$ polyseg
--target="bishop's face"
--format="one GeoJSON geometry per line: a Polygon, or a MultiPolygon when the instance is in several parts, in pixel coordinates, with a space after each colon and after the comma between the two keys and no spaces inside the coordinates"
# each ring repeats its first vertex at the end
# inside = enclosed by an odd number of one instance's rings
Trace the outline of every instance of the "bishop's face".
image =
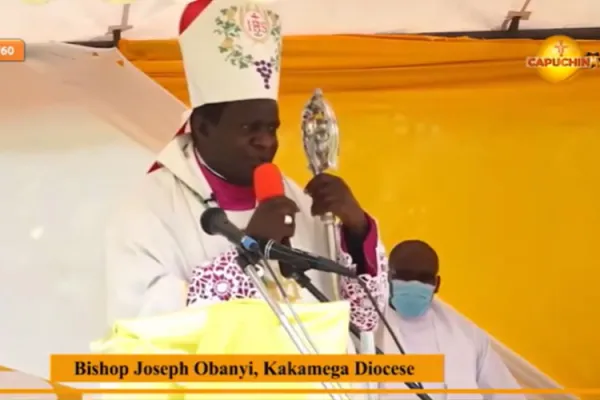
{"type": "Polygon", "coordinates": [[[243,186],[252,186],[253,170],[259,165],[274,160],[278,147],[277,131],[280,125],[278,103],[273,99],[256,99],[228,103],[223,111],[219,122],[208,129],[209,133],[204,139],[201,154],[206,163],[232,183],[243,186]]]}

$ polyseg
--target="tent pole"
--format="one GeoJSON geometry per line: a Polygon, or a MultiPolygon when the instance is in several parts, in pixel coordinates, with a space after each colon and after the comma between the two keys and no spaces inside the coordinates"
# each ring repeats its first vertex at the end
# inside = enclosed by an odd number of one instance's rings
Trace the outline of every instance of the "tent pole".
{"type": "Polygon", "coordinates": [[[477,39],[527,39],[542,40],[551,36],[560,35],[568,36],[575,40],[600,40],[600,27],[586,27],[582,28],[545,29],[535,29],[527,30],[521,29],[489,31],[453,32],[433,32],[419,33],[422,35],[446,37],[461,37],[466,36],[477,39]]]}
{"type": "Polygon", "coordinates": [[[586,27],[582,28],[569,28],[518,30],[505,30],[483,31],[463,31],[441,32],[430,32],[408,33],[397,31],[393,31],[377,32],[377,34],[394,35],[406,35],[410,36],[417,35],[444,37],[468,37],[476,39],[527,39],[542,40],[555,35],[563,35],[568,36],[575,40],[600,40],[600,27],[586,27]]]}
{"type": "Polygon", "coordinates": [[[109,26],[106,35],[109,35],[113,38],[110,40],[98,40],[84,41],[66,42],[72,44],[88,47],[97,48],[117,48],[122,37],[122,33],[134,27],[129,24],[129,18],[130,8],[131,4],[124,4],[122,10],[121,21],[119,25],[115,25],[109,26]]]}
{"type": "Polygon", "coordinates": [[[107,34],[111,34],[113,39],[113,47],[117,47],[121,39],[123,32],[132,28],[134,26],[129,24],[129,17],[131,5],[132,4],[128,3],[123,5],[122,11],[121,20],[120,24],[118,25],[109,26],[107,34]]]}
{"type": "Polygon", "coordinates": [[[508,12],[499,30],[506,31],[515,32],[519,30],[519,25],[521,20],[529,20],[531,15],[531,11],[527,11],[527,8],[532,0],[525,0],[524,4],[519,11],[512,10],[508,12]]]}
{"type": "Polygon", "coordinates": [[[112,43],[112,47],[118,48],[120,40],[121,40],[121,35],[122,31],[120,29],[116,29],[112,31],[113,38],[112,43]]]}

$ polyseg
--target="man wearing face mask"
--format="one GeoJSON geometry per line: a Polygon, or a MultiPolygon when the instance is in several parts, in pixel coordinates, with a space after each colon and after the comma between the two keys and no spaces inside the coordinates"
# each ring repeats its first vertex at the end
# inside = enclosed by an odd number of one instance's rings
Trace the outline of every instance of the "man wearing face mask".
{"type": "MultiPolygon", "coordinates": [[[[519,385],[499,356],[492,348],[489,337],[482,330],[435,297],[440,287],[439,265],[437,253],[427,243],[417,240],[409,240],[401,243],[394,247],[389,257],[390,295],[389,306],[386,310],[386,317],[407,354],[445,354],[445,383],[423,383],[424,388],[439,389],[521,389],[519,385]]],[[[431,394],[431,398],[455,400],[474,399],[497,400],[503,399],[518,400],[526,400],[525,395],[487,394],[471,394],[447,395],[431,394]]],[[[381,323],[376,333],[377,346],[387,354],[399,353],[394,341],[381,323]]],[[[394,388],[402,384],[390,383],[381,384],[383,388],[394,388]]],[[[388,398],[401,398],[396,395],[388,398]]],[[[409,395],[402,398],[413,398],[409,395]]]]}

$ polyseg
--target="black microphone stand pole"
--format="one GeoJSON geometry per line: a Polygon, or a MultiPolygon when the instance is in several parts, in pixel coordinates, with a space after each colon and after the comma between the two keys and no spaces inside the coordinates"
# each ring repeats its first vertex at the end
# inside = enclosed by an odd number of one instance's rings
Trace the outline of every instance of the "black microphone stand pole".
{"type": "MultiPolygon", "coordinates": [[[[280,262],[280,271],[283,277],[288,279],[292,279],[298,283],[298,285],[310,292],[319,302],[325,303],[330,301],[325,294],[316,287],[305,273],[306,268],[302,268],[285,263],[280,262]]],[[[403,382],[409,389],[418,390],[422,390],[422,386],[412,382],[403,382]]],[[[349,331],[360,339],[360,331],[354,324],[350,323],[349,331]]],[[[420,400],[432,400],[428,394],[424,393],[414,393],[420,400]]],[[[376,354],[384,354],[383,351],[376,347],[376,354]]]]}
{"type": "MultiPolygon", "coordinates": [[[[282,275],[287,278],[292,279],[298,283],[301,287],[305,289],[313,295],[319,302],[326,303],[330,301],[325,294],[321,291],[314,285],[309,277],[303,271],[298,268],[291,266],[284,266],[280,262],[280,268],[282,271],[282,275]],[[289,268],[289,270],[287,274],[283,271],[289,268]]],[[[359,329],[354,324],[350,323],[349,331],[359,339],[361,333],[359,329]]],[[[385,354],[378,348],[376,348],[376,354],[385,354]]]]}

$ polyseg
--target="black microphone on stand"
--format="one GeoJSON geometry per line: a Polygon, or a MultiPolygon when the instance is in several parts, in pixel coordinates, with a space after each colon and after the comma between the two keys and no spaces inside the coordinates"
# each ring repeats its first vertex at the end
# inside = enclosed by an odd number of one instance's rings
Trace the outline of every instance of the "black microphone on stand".
{"type": "Polygon", "coordinates": [[[207,208],[201,216],[200,221],[202,229],[207,233],[211,235],[219,235],[223,236],[238,247],[253,254],[261,254],[266,259],[295,264],[305,264],[311,269],[315,269],[321,271],[355,278],[356,274],[348,269],[329,259],[311,254],[271,240],[258,239],[249,237],[241,230],[233,224],[229,220],[225,212],[220,208],[207,208]]]}
{"type": "Polygon", "coordinates": [[[245,272],[247,266],[251,264],[258,264],[264,257],[260,249],[258,242],[244,233],[229,220],[224,210],[220,208],[214,207],[205,210],[200,217],[200,224],[203,230],[210,235],[220,235],[224,237],[231,243],[237,247],[239,255],[239,260],[242,268],[245,272]]]}
{"type": "Polygon", "coordinates": [[[314,269],[323,272],[331,273],[352,278],[357,278],[356,273],[340,265],[336,262],[326,258],[318,256],[293,248],[288,243],[278,243],[272,240],[259,239],[255,239],[264,255],[267,259],[290,263],[292,265],[306,265],[308,269],[314,269]]]}

